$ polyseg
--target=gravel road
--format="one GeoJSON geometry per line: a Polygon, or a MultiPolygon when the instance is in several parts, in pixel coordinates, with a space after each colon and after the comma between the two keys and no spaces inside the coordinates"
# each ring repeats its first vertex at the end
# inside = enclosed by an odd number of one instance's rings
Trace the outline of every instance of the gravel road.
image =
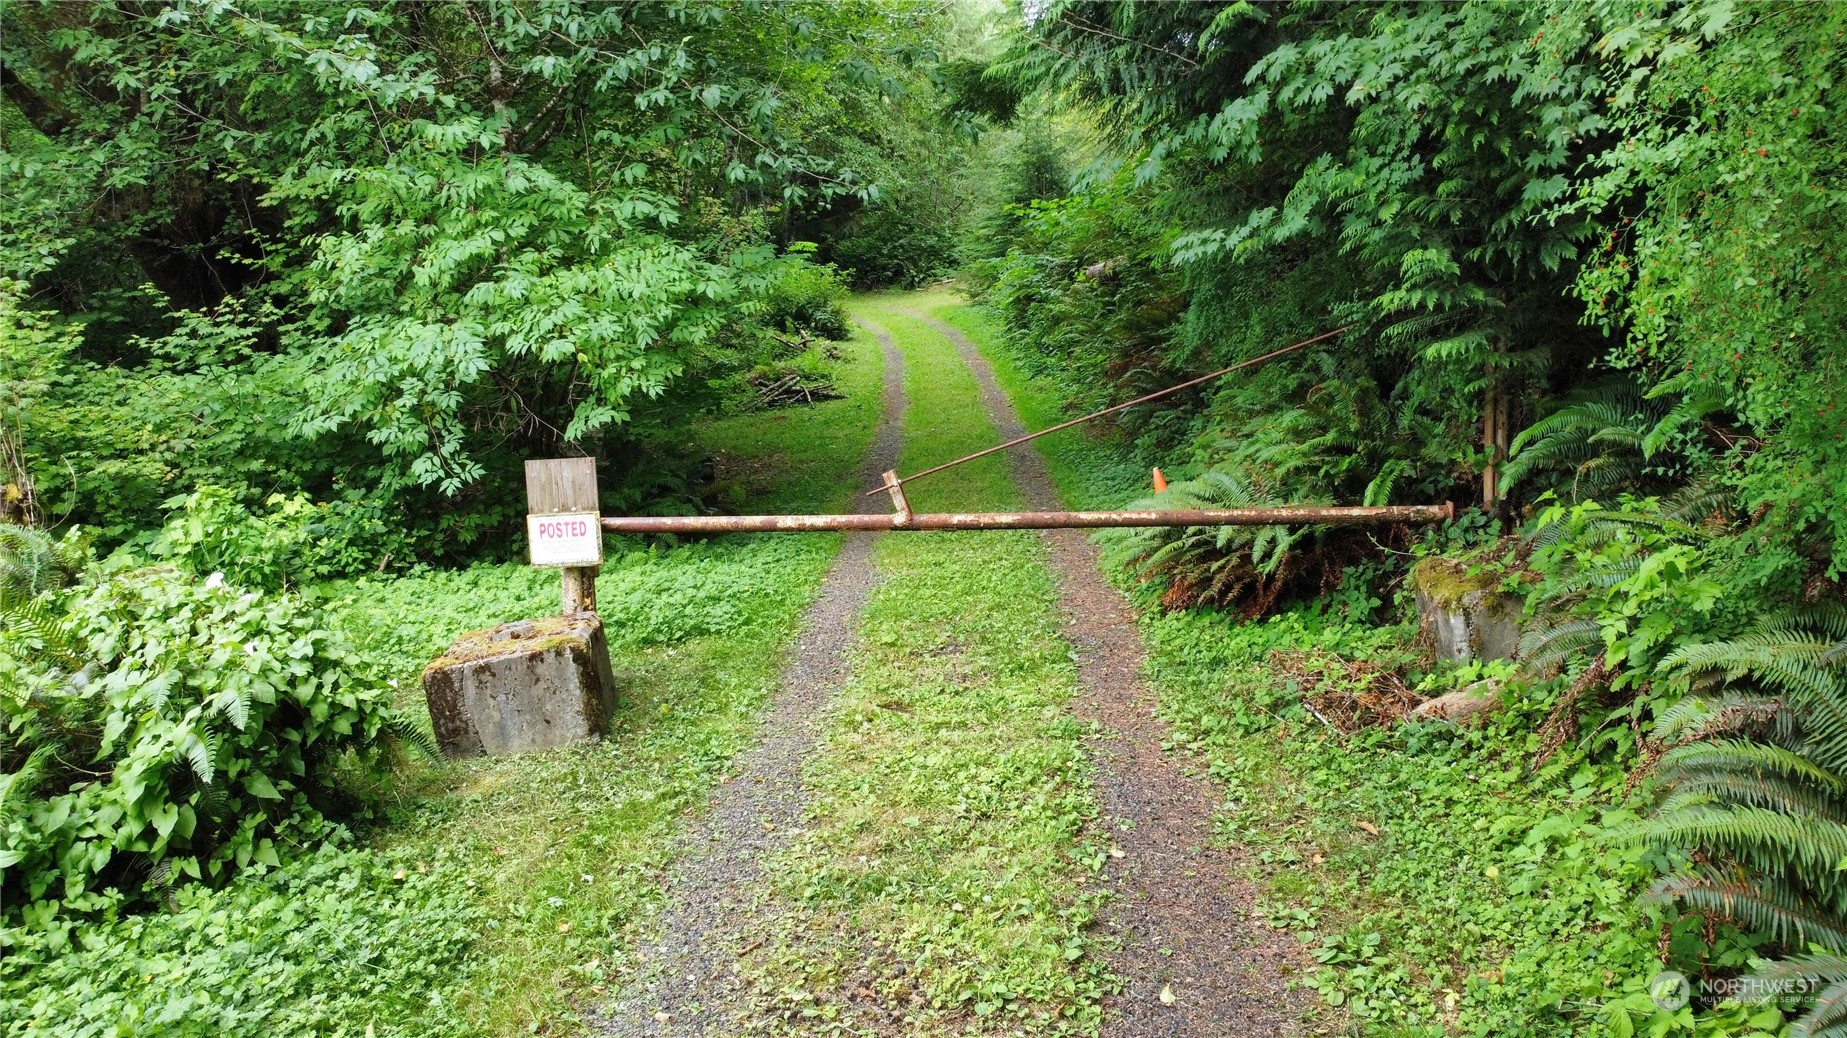
{"type": "MultiPolygon", "coordinates": [[[[1298,942],[1267,927],[1255,914],[1256,888],[1246,879],[1234,850],[1210,844],[1215,798],[1209,783],[1160,750],[1169,729],[1155,716],[1156,698],[1139,679],[1144,658],[1130,606],[1099,570],[1096,548],[1083,530],[1047,531],[1068,637],[1078,652],[1081,693],[1073,707],[1081,717],[1100,722],[1102,734],[1089,747],[1096,764],[1104,825],[1122,856],[1112,859],[1105,876],[1114,894],[1104,918],[1123,943],[1111,964],[1127,987],[1106,1003],[1102,1038],[1258,1038],[1293,1034],[1304,1009],[1298,993],[1285,991],[1285,979],[1308,964],[1298,942]]],[[[978,382],[981,401],[1002,440],[1026,433],[985,359],[959,330],[920,313],[906,310],[950,339],[978,382]]],[[[1016,484],[1033,509],[1064,509],[1041,457],[1032,449],[1015,449],[1005,454],[1016,484]]]]}
{"type": "MultiPolygon", "coordinates": [[[[731,779],[714,790],[708,811],[694,821],[668,880],[666,905],[639,950],[637,977],[596,1022],[609,1037],[731,1035],[737,1004],[734,946],[758,919],[751,898],[765,855],[780,847],[803,818],[802,763],[814,748],[818,720],[833,690],[846,678],[845,657],[856,633],[858,617],[877,579],[871,552],[877,533],[849,533],[822,582],[762,724],[763,740],[738,760],[731,779]]],[[[903,358],[886,332],[868,323],[883,352],[883,412],[857,485],[877,484],[880,472],[897,467],[905,409],[903,358]]],[[[855,496],[860,512],[889,512],[887,498],[855,496]]]]}

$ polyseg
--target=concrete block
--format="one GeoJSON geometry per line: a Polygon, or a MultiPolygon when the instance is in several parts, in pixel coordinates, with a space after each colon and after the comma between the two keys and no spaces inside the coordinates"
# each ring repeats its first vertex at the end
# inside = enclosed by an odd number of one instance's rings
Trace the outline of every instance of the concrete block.
{"type": "Polygon", "coordinates": [[[1468,576],[1463,567],[1446,559],[1430,558],[1413,569],[1412,578],[1420,625],[1430,632],[1437,657],[1456,661],[1510,659],[1516,655],[1520,641],[1523,604],[1518,598],[1494,590],[1492,578],[1468,576]]]}
{"type": "Polygon", "coordinates": [[[444,753],[451,757],[489,756],[558,748],[603,734],[616,706],[616,688],[601,622],[593,613],[518,621],[461,636],[423,670],[422,679],[436,737],[444,753]]]}

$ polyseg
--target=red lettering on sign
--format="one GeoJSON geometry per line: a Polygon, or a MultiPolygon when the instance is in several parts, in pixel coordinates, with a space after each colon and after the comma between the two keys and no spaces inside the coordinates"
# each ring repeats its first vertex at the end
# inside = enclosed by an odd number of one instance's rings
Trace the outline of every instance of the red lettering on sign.
{"type": "Polygon", "coordinates": [[[554,520],[537,522],[535,529],[541,539],[551,539],[589,536],[591,530],[589,522],[583,519],[575,519],[567,521],[554,520]]]}

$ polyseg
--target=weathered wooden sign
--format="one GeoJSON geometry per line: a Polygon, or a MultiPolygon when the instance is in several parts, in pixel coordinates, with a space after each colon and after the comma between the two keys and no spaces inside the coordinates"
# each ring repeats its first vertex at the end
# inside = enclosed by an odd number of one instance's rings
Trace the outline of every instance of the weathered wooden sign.
{"type": "Polygon", "coordinates": [[[528,502],[529,557],[533,566],[562,568],[562,608],[564,613],[595,612],[595,576],[602,563],[601,522],[594,458],[528,460],[525,464],[528,502]]]}

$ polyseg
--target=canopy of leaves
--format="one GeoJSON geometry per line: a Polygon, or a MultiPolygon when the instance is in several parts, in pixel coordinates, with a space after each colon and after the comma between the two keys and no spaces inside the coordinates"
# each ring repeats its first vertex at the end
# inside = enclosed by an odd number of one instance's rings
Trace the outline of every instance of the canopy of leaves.
{"type": "Polygon", "coordinates": [[[794,258],[778,255],[776,229],[793,214],[879,193],[850,159],[889,132],[884,110],[927,82],[943,16],[926,5],[810,0],[770,4],[500,0],[468,4],[390,2],[320,5],[271,0],[178,0],[163,5],[14,3],[0,8],[0,169],[10,202],[0,214],[0,263],[13,309],[80,321],[84,329],[44,413],[25,429],[40,494],[67,514],[111,516],[114,485],[137,493],[127,523],[148,523],[147,506],[201,482],[309,492],[323,501],[350,491],[462,493],[508,483],[518,457],[591,447],[669,406],[667,395],[752,362],[750,325],[794,258]],[[94,466],[116,469],[107,483],[91,477],[94,466]]]}

